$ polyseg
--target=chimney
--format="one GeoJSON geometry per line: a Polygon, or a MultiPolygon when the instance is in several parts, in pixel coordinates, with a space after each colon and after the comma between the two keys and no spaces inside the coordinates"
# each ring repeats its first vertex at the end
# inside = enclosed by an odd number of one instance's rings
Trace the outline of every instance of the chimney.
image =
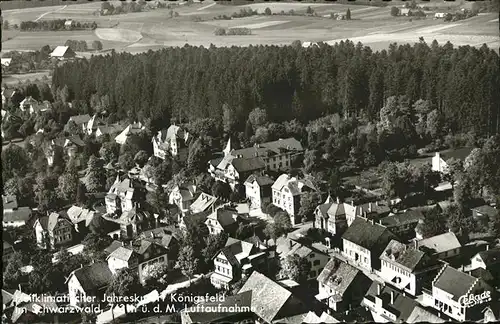
{"type": "Polygon", "coordinates": [[[391,299],[390,303],[391,303],[392,306],[394,303],[394,291],[391,291],[390,295],[391,299]]]}
{"type": "Polygon", "coordinates": [[[337,202],[337,204],[340,204],[340,201],[338,195],[336,200],[337,202]]]}
{"type": "Polygon", "coordinates": [[[486,245],[486,251],[490,250],[489,249],[489,245],[486,245]]]}
{"type": "Polygon", "coordinates": [[[368,207],[368,211],[371,213],[373,211],[372,206],[372,202],[370,202],[368,207]]]}
{"type": "Polygon", "coordinates": [[[354,200],[351,201],[351,206],[354,206],[354,200]]]}
{"type": "Polygon", "coordinates": [[[22,288],[20,282],[18,285],[18,289],[21,293],[22,292],[22,288]]]}
{"type": "Polygon", "coordinates": [[[414,243],[414,248],[417,249],[418,247],[418,242],[415,238],[414,243]]]}
{"type": "Polygon", "coordinates": [[[381,284],[377,284],[377,296],[380,296],[382,287],[381,288],[381,284]]]}

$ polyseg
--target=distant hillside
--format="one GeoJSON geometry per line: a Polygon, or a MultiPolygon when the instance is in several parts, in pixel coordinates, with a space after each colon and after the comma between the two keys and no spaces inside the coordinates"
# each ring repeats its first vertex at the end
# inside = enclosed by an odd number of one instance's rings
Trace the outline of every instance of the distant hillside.
{"type": "Polygon", "coordinates": [[[30,8],[50,6],[58,6],[74,4],[80,4],[89,3],[89,0],[0,0],[0,8],[3,10],[21,9],[30,8]]]}

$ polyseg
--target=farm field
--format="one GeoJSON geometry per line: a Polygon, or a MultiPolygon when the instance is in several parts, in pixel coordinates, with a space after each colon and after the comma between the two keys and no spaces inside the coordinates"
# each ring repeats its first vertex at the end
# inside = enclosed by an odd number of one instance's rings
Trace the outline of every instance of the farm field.
{"type": "MultiPolygon", "coordinates": [[[[3,12],[3,18],[12,24],[27,20],[68,19],[85,22],[94,21],[98,24],[97,30],[45,32],[31,32],[5,31],[2,41],[2,50],[37,50],[46,45],[55,46],[63,44],[69,39],[84,40],[90,44],[95,40],[101,40],[105,50],[127,51],[133,53],[169,46],[183,46],[187,43],[194,46],[244,46],[261,44],[266,45],[286,45],[296,40],[301,40],[306,44],[323,41],[332,44],[347,39],[370,46],[375,50],[386,49],[391,42],[416,44],[421,36],[429,43],[435,39],[440,43],[451,42],[457,46],[463,45],[480,46],[485,43],[492,48],[498,48],[500,44],[498,36],[498,14],[486,14],[460,21],[448,23],[430,18],[418,20],[407,17],[390,17],[390,7],[378,7],[359,5],[315,3],[258,3],[235,6],[221,5],[211,1],[189,5],[179,5],[169,9],[159,9],[145,12],[106,16],[100,16],[95,13],[101,8],[99,2],[71,5],[7,10],[3,12]],[[228,16],[243,9],[250,9],[262,12],[269,7],[273,13],[287,12],[291,10],[304,14],[309,5],[313,8],[317,16],[307,16],[263,15],[227,20],[214,20],[213,18],[222,15],[228,16]],[[239,36],[214,36],[215,28],[237,28],[250,28],[253,35],[239,36]],[[347,9],[351,9],[352,21],[338,21],[327,18],[333,13],[345,13],[347,9]],[[178,17],[170,17],[171,10],[178,12],[178,17]]],[[[437,1],[428,7],[442,7],[438,10],[446,10],[450,3],[437,1]]]]}

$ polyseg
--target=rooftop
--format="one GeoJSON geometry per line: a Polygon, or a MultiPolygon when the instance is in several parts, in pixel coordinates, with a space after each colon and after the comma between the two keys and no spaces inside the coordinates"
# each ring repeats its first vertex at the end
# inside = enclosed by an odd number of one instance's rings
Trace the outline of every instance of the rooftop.
{"type": "Polygon", "coordinates": [[[416,323],[420,323],[424,322],[429,323],[443,323],[446,321],[441,318],[435,315],[430,312],[419,306],[418,306],[413,309],[413,310],[408,318],[406,322],[410,324],[416,323]]]}
{"type": "Polygon", "coordinates": [[[270,177],[266,175],[258,175],[252,174],[246,179],[245,183],[249,183],[250,184],[256,181],[259,186],[263,186],[272,185],[274,182],[274,180],[270,177]]]}
{"type": "Polygon", "coordinates": [[[190,206],[190,211],[194,214],[203,212],[207,210],[216,202],[217,198],[211,195],[202,192],[197,198],[190,206]]]}
{"type": "Polygon", "coordinates": [[[413,223],[417,223],[425,218],[424,214],[418,210],[407,210],[407,211],[382,218],[380,221],[382,225],[389,227],[395,227],[409,224],[413,223]]]}
{"type": "Polygon", "coordinates": [[[438,276],[434,281],[433,286],[442,290],[452,295],[453,300],[457,301],[460,297],[465,295],[470,292],[471,286],[472,288],[477,279],[470,275],[460,271],[445,264],[445,269],[438,276]]]}
{"type": "Polygon", "coordinates": [[[485,251],[479,252],[478,254],[482,259],[484,263],[488,266],[498,264],[500,263],[500,246],[496,248],[485,251]]]}
{"type": "Polygon", "coordinates": [[[443,234],[442,234],[418,241],[417,240],[417,244],[418,248],[424,247],[435,251],[435,253],[440,253],[456,249],[461,247],[461,245],[457,238],[453,232],[448,232],[443,234]]]}
{"type": "Polygon", "coordinates": [[[106,262],[97,262],[92,264],[73,271],[72,274],[74,274],[85,291],[88,292],[106,287],[112,280],[113,276],[106,262]]]}
{"type": "Polygon", "coordinates": [[[383,226],[378,224],[374,224],[364,219],[357,217],[343,235],[342,238],[369,250],[373,250],[374,248],[381,249],[385,248],[387,244],[394,236],[387,228],[383,226]]]}
{"type": "Polygon", "coordinates": [[[4,210],[9,209],[16,209],[18,206],[17,199],[15,195],[2,195],[3,207],[4,210]]]}
{"type": "Polygon", "coordinates": [[[300,142],[294,138],[288,138],[286,139],[280,139],[276,141],[268,142],[254,145],[253,147],[250,147],[231,151],[231,155],[236,156],[242,156],[242,158],[249,158],[257,156],[266,156],[270,155],[281,154],[287,151],[295,151],[299,152],[304,150],[300,142]]]}
{"type": "Polygon", "coordinates": [[[295,196],[303,193],[305,188],[316,190],[315,186],[308,180],[304,179],[299,179],[295,177],[291,177],[290,175],[286,174],[281,174],[277,179],[272,186],[272,189],[278,191],[282,191],[284,187],[286,188],[295,196]]]}
{"type": "Polygon", "coordinates": [[[423,259],[425,255],[425,253],[421,251],[405,245],[395,240],[391,240],[385,250],[380,257],[381,260],[385,260],[391,262],[396,263],[412,271],[416,270],[423,259]]]}
{"type": "Polygon", "coordinates": [[[255,314],[268,323],[287,317],[304,313],[306,310],[303,303],[288,290],[277,283],[258,272],[254,271],[240,290],[239,293],[250,291],[252,292],[251,299],[251,304],[255,314]]]}
{"type": "Polygon", "coordinates": [[[334,258],[328,262],[323,270],[320,274],[317,279],[318,282],[332,289],[341,297],[354,281],[357,275],[360,274],[360,270],[338,259],[334,258]]]}
{"type": "Polygon", "coordinates": [[[368,291],[364,297],[374,301],[375,297],[382,299],[382,304],[384,309],[397,316],[397,322],[401,322],[405,323],[413,311],[418,305],[417,301],[405,296],[397,290],[387,286],[382,287],[379,295],[378,292],[378,285],[382,285],[377,282],[373,282],[368,291]],[[393,303],[391,303],[391,292],[394,297],[393,303]]]}
{"type": "Polygon", "coordinates": [[[30,207],[19,207],[19,208],[12,210],[4,210],[3,215],[3,223],[14,222],[24,221],[24,222],[28,221],[31,217],[32,212],[30,207]]]}

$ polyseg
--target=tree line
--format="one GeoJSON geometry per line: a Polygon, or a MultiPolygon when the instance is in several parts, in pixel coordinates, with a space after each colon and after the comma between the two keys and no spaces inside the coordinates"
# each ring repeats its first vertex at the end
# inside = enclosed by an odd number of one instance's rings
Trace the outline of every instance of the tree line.
{"type": "Polygon", "coordinates": [[[101,96],[108,95],[110,99],[109,113],[115,114],[120,118],[139,120],[146,118],[167,122],[174,117],[185,122],[210,117],[220,120],[223,115],[222,107],[226,103],[233,116],[232,130],[244,130],[250,111],[257,107],[265,110],[271,122],[278,123],[295,119],[304,124],[325,115],[338,113],[344,118],[352,117],[376,123],[388,97],[405,95],[410,113],[414,112],[412,105],[420,99],[428,101],[431,111],[436,109],[443,121],[442,130],[449,134],[473,132],[480,135],[494,135],[500,130],[499,93],[493,90],[499,88],[498,54],[484,44],[480,49],[468,46],[455,48],[450,42],[440,46],[435,40],[430,46],[422,40],[413,46],[392,44],[388,50],[374,52],[368,47],[348,41],[333,45],[319,44],[305,49],[297,44],[291,46],[252,46],[245,48],[208,48],[188,46],[135,55],[113,52],[109,55],[80,60],[56,67],[53,77],[53,86],[57,88],[68,87],[70,99],[88,101],[93,94],[101,96]]]}
{"type": "Polygon", "coordinates": [[[21,22],[20,27],[20,31],[50,31],[73,30],[90,29],[92,30],[97,28],[97,22],[75,22],[68,26],[65,25],[67,19],[56,19],[54,20],[28,21],[21,22]]]}

